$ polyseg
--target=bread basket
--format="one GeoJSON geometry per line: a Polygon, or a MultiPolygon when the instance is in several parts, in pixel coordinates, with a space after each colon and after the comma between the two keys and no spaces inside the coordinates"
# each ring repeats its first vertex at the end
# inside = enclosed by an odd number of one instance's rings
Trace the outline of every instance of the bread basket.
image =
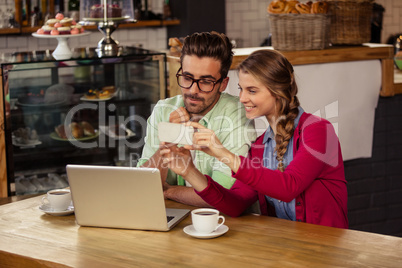
{"type": "Polygon", "coordinates": [[[330,4],[331,23],[330,38],[331,45],[358,45],[370,41],[371,37],[371,21],[373,9],[373,0],[327,0],[330,4]]]}
{"type": "Polygon", "coordinates": [[[330,16],[327,14],[269,14],[268,16],[270,24],[270,29],[272,36],[272,45],[276,50],[316,50],[323,49],[329,46],[329,38],[330,16]]]}

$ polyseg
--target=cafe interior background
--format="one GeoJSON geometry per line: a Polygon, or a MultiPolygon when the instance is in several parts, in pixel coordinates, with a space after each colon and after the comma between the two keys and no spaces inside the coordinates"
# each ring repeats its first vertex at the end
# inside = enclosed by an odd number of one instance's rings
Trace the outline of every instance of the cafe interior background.
{"type": "MultiPolygon", "coordinates": [[[[345,161],[345,172],[348,183],[348,210],[351,229],[366,231],[397,236],[402,236],[402,139],[402,94],[388,97],[379,96],[375,111],[373,138],[371,157],[356,158],[345,161]]],[[[158,25],[128,28],[120,27],[113,33],[113,37],[118,40],[121,46],[136,46],[164,52],[168,51],[168,39],[172,37],[182,37],[196,31],[207,31],[214,30],[226,33],[231,40],[236,43],[237,48],[259,47],[268,43],[270,31],[270,25],[267,16],[267,7],[271,1],[265,0],[212,0],[194,1],[170,0],[171,18],[179,20],[179,24],[171,25],[158,25]]],[[[57,44],[57,40],[51,39],[33,38],[30,33],[0,34],[0,49],[2,57],[6,53],[46,50],[53,50],[57,44]]],[[[385,9],[380,12],[383,16],[380,43],[385,44],[390,43],[390,38],[402,32],[402,0],[377,0],[374,2],[385,9]]],[[[94,30],[90,35],[79,38],[70,38],[69,43],[70,48],[83,47],[94,47],[103,36],[101,32],[94,30]]],[[[138,14],[143,15],[139,20],[144,21],[149,19],[158,20],[163,12],[164,4],[170,1],[154,0],[147,0],[148,18],[144,15],[144,10],[138,14]]],[[[6,0],[0,0],[0,15],[3,27],[7,27],[7,23],[2,20],[14,11],[14,1],[6,0]]],[[[67,10],[67,1],[63,8],[67,10]]]]}

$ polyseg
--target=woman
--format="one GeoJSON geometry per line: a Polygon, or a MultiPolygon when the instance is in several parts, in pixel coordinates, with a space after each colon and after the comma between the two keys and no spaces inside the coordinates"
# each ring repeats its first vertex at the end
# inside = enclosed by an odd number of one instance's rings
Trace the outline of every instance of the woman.
{"type": "Polygon", "coordinates": [[[265,115],[270,125],[264,134],[259,137],[252,146],[247,158],[233,154],[222,146],[214,132],[194,122],[188,124],[198,129],[193,138],[193,145],[182,147],[162,144],[165,148],[161,151],[164,161],[175,172],[183,176],[194,188],[199,196],[225,214],[237,217],[258,199],[262,214],[274,216],[285,219],[348,229],[347,208],[347,193],[342,156],[338,139],[330,122],[305,112],[299,105],[293,67],[282,54],[273,50],[260,50],[251,54],[239,67],[239,77],[240,99],[245,108],[247,117],[251,119],[265,115]],[[202,175],[193,165],[190,150],[200,150],[216,158],[231,168],[233,177],[237,179],[230,190],[223,188],[207,176],[202,175]]]}

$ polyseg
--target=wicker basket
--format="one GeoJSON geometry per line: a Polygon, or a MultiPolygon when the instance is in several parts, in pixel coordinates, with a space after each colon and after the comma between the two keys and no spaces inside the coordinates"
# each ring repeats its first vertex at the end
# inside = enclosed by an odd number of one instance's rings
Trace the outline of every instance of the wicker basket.
{"type": "Polygon", "coordinates": [[[332,14],[331,21],[330,42],[334,45],[343,45],[347,44],[352,45],[358,45],[371,40],[371,22],[373,7],[373,0],[327,0],[330,4],[330,13],[332,14]]]}
{"type": "Polygon", "coordinates": [[[330,16],[325,14],[269,14],[270,28],[272,36],[272,46],[278,50],[316,50],[323,49],[329,46],[329,38],[330,16]]]}

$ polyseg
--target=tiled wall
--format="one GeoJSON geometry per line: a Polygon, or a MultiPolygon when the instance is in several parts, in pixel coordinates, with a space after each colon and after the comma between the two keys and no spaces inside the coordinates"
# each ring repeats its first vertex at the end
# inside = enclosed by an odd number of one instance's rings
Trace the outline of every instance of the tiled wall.
{"type": "Polygon", "coordinates": [[[389,98],[380,97],[376,111],[375,118],[372,157],[365,159],[357,159],[344,162],[346,179],[348,183],[348,216],[351,229],[366,231],[402,237],[402,141],[400,137],[402,136],[402,94],[389,98]]]}
{"type": "Polygon", "coordinates": [[[387,40],[390,35],[394,35],[400,33],[402,33],[402,1],[400,0],[376,0],[375,2],[381,5],[385,8],[385,11],[383,19],[382,42],[382,43],[386,43],[387,40]]]}
{"type": "Polygon", "coordinates": [[[253,47],[260,46],[264,39],[269,36],[269,25],[267,15],[267,7],[270,1],[264,0],[250,0],[246,1],[242,0],[226,0],[226,32],[229,38],[236,40],[238,47],[253,47]]]}

